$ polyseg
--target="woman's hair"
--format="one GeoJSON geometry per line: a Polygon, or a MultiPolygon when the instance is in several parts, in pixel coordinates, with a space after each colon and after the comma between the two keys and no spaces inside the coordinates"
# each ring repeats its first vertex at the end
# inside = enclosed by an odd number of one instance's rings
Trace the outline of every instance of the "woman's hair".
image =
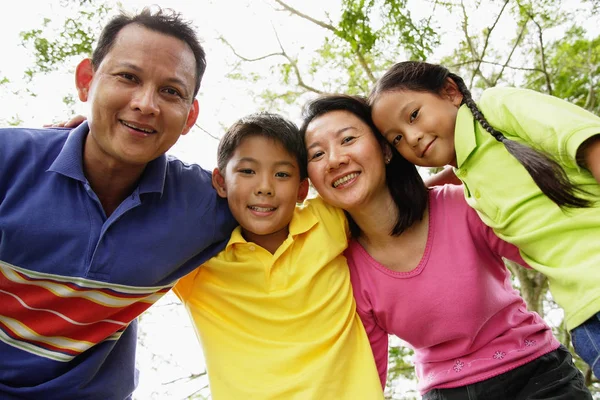
{"type": "MultiPolygon", "coordinates": [[[[305,138],[307,128],[311,121],[318,117],[333,111],[346,111],[354,115],[365,123],[371,130],[379,142],[384,146],[388,146],[392,152],[392,157],[389,163],[385,165],[386,177],[386,183],[398,211],[398,215],[395,225],[390,234],[397,237],[405,230],[414,224],[417,220],[421,220],[427,207],[428,197],[427,189],[415,166],[400,155],[395,148],[389,146],[374,124],[371,117],[371,110],[367,103],[366,98],[339,94],[328,94],[307,103],[303,109],[303,121],[300,130],[301,136],[305,138]]],[[[352,237],[358,237],[361,231],[359,227],[349,214],[345,211],[348,220],[352,237]]]]}
{"type": "Polygon", "coordinates": [[[450,72],[443,66],[424,62],[408,61],[395,64],[378,80],[369,97],[369,104],[373,104],[383,92],[406,90],[441,94],[448,78],[453,79],[463,96],[462,103],[467,105],[473,116],[484,129],[498,141],[504,144],[508,152],[522,164],[544,194],[560,207],[585,207],[590,206],[590,202],[577,196],[577,195],[585,192],[571,183],[564,170],[557,162],[548,155],[524,144],[506,138],[503,134],[492,127],[479,109],[462,78],[450,72]]]}

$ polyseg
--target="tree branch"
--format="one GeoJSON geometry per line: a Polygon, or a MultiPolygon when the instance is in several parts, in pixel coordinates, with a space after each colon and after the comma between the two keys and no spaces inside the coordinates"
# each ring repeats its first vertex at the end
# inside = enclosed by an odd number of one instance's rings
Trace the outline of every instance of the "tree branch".
{"type": "Polygon", "coordinates": [[[218,141],[220,140],[220,138],[212,134],[205,129],[197,123],[195,123],[195,126],[198,128],[210,137],[218,141]]]}
{"type": "Polygon", "coordinates": [[[284,53],[272,53],[262,56],[255,58],[248,58],[243,56],[239,54],[231,44],[222,36],[218,38],[231,49],[235,56],[239,58],[244,61],[251,62],[260,61],[270,57],[277,56],[285,56],[284,53]]]}
{"type": "Polygon", "coordinates": [[[278,43],[282,52],[282,55],[288,60],[294,71],[298,82],[297,81],[297,85],[307,90],[321,95],[324,91],[310,86],[305,83],[304,82],[301,75],[296,61],[289,56],[285,50],[275,29],[273,28],[278,43]]]}
{"type": "MultiPolygon", "coordinates": [[[[481,53],[480,58],[483,59],[485,55],[489,42],[492,32],[495,28],[505,9],[509,1],[510,0],[505,0],[505,1],[501,9],[492,25],[488,30],[486,36],[485,34],[485,39],[483,47],[481,53]]],[[[482,63],[478,63],[475,68],[472,75],[470,85],[472,86],[474,78],[477,74],[482,76],[480,69],[482,63]]],[[[486,82],[487,84],[487,79],[486,82]]]]}
{"type": "MultiPolygon", "coordinates": [[[[483,55],[478,54],[472,41],[468,31],[468,18],[465,5],[463,0],[460,3],[463,14],[463,19],[462,28],[465,35],[465,40],[470,51],[474,59],[482,59],[483,55]]],[[[468,87],[472,87],[473,81],[476,74],[477,73],[473,73],[468,87]]],[[[490,82],[480,73],[481,78],[483,79],[488,86],[491,86],[490,82]]]]}
{"type": "Polygon", "coordinates": [[[191,374],[187,376],[183,377],[177,378],[173,380],[163,383],[163,385],[169,385],[178,382],[182,380],[186,380],[190,381],[201,377],[207,375],[207,372],[205,371],[200,373],[195,374],[191,374]]]}
{"type": "Polygon", "coordinates": [[[458,63],[451,65],[451,67],[458,67],[469,64],[481,62],[483,64],[487,64],[499,66],[505,66],[510,69],[523,71],[538,72],[544,72],[543,70],[538,68],[534,68],[518,67],[509,65],[505,63],[502,63],[477,59],[472,59],[474,60],[470,60],[458,63]]]}
{"type": "Polygon", "coordinates": [[[548,73],[547,69],[545,51],[543,36],[543,31],[541,26],[535,19],[531,11],[529,9],[528,13],[529,17],[538,28],[538,38],[540,45],[540,51],[542,67],[542,72],[544,75],[546,82],[547,90],[548,94],[552,95],[553,91],[550,74],[548,73]]]}
{"type": "Polygon", "coordinates": [[[499,73],[494,80],[493,85],[495,87],[497,83],[502,76],[504,71],[507,67],[511,59],[525,32],[527,24],[530,18],[527,19],[527,20],[523,22],[522,28],[518,35],[512,48],[506,60],[499,73]]]}
{"type": "Polygon", "coordinates": [[[273,0],[278,4],[284,8],[287,11],[299,17],[309,21],[325,29],[327,29],[333,32],[337,32],[337,29],[333,26],[309,16],[295,9],[284,2],[280,0],[273,0]]]}

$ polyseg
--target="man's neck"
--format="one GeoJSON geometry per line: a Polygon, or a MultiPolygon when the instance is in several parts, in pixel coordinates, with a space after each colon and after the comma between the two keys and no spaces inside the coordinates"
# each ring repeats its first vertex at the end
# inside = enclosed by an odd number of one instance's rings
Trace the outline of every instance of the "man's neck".
{"type": "Polygon", "coordinates": [[[140,171],[109,169],[98,170],[97,166],[93,169],[85,168],[85,161],[84,166],[86,172],[86,176],[91,187],[98,197],[101,203],[107,217],[111,215],[114,211],[134,190],[143,172],[143,167],[140,171]]]}
{"type": "Polygon", "coordinates": [[[127,164],[119,163],[112,159],[100,156],[89,150],[86,143],[83,156],[83,167],[85,175],[91,187],[99,198],[105,213],[108,218],[122,202],[126,198],[132,193],[139,181],[144,171],[146,165],[127,164]]]}

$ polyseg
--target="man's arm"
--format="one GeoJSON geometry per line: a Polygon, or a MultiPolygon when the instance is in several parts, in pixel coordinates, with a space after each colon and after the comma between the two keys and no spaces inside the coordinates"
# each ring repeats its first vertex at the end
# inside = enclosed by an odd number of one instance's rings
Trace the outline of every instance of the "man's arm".
{"type": "Polygon", "coordinates": [[[577,161],[580,166],[589,170],[597,181],[600,183],[600,133],[586,140],[579,148],[577,152],[577,161]]]}
{"type": "Polygon", "coordinates": [[[462,183],[458,177],[456,176],[452,167],[447,166],[441,171],[424,179],[424,182],[427,187],[430,187],[447,184],[461,185],[462,183]]]}

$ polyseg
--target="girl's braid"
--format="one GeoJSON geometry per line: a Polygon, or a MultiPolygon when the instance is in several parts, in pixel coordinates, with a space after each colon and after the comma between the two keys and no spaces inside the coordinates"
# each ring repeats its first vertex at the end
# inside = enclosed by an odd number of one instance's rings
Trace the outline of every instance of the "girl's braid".
{"type": "Polygon", "coordinates": [[[447,74],[456,84],[463,97],[463,104],[466,104],[474,117],[483,128],[498,141],[503,143],[508,152],[521,163],[544,194],[560,207],[589,207],[591,202],[578,196],[587,192],[572,183],[564,170],[557,162],[546,154],[524,144],[509,139],[490,125],[478,107],[462,78],[452,73],[447,74]]]}

